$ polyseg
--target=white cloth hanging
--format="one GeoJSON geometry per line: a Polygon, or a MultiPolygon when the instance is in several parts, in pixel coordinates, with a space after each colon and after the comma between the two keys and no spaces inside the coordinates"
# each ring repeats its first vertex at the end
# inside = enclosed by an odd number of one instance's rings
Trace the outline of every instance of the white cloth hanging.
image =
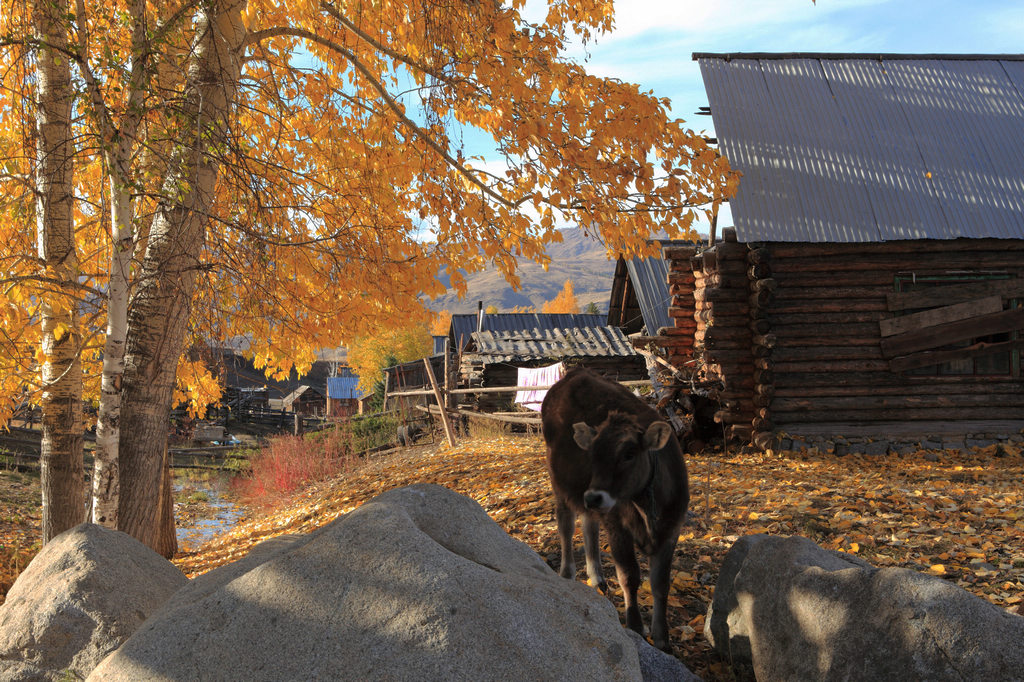
{"type": "MultiPolygon", "coordinates": [[[[518,368],[517,385],[522,387],[531,386],[551,386],[565,374],[563,364],[559,362],[552,365],[536,368],[518,368]]],[[[518,391],[513,402],[524,405],[528,410],[541,411],[541,405],[548,389],[531,391],[518,391]]]]}

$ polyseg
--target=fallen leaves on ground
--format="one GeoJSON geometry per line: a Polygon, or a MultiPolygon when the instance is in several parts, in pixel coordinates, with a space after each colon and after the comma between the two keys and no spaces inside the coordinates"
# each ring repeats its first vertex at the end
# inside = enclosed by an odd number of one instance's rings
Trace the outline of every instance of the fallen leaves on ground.
{"type": "Polygon", "coordinates": [[[41,502],[37,477],[11,470],[0,470],[0,605],[4,602],[7,593],[16,578],[38,551],[41,545],[41,502]]]}
{"type": "MultiPolygon", "coordinates": [[[[902,457],[837,456],[802,453],[758,454],[712,453],[689,457],[693,519],[682,531],[675,558],[669,614],[671,635],[679,658],[705,680],[731,680],[727,665],[716,656],[702,636],[704,618],[725,553],[742,534],[805,535],[825,547],[856,554],[877,566],[899,566],[940,576],[1002,607],[1018,607],[1024,597],[1024,521],[1021,486],[1024,463],[1020,450],[1003,446],[958,454],[921,452],[902,457]]],[[[412,448],[375,461],[330,482],[309,488],[283,508],[244,523],[193,553],[181,554],[174,562],[191,577],[244,556],[257,542],[286,533],[304,533],[321,526],[388,489],[423,482],[441,484],[477,500],[508,533],[529,544],[555,568],[558,561],[558,541],[540,437],[497,437],[463,441],[453,448],[440,445],[412,448]]],[[[605,572],[614,586],[610,595],[621,613],[621,597],[606,556],[605,572]]],[[[639,595],[649,624],[650,590],[646,580],[639,595]]],[[[576,554],[583,553],[577,533],[576,554]]]]}

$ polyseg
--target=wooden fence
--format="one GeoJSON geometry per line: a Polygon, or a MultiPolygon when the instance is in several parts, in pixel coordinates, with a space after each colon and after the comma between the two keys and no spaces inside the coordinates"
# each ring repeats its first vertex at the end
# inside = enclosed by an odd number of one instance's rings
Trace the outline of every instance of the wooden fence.
{"type": "MultiPolygon", "coordinates": [[[[424,360],[431,385],[427,388],[418,388],[389,391],[386,395],[386,400],[397,398],[433,397],[436,403],[416,406],[417,410],[431,416],[435,416],[441,419],[449,445],[454,445],[455,439],[454,430],[451,425],[451,418],[458,417],[489,420],[507,424],[525,425],[529,427],[541,426],[541,418],[539,413],[524,412],[520,413],[490,413],[451,407],[443,409],[439,406],[447,405],[446,396],[461,395],[528,392],[550,389],[553,385],[456,388],[445,390],[438,384],[428,360],[424,360]]],[[[651,380],[633,380],[617,382],[626,387],[652,386],[651,380]]]]}

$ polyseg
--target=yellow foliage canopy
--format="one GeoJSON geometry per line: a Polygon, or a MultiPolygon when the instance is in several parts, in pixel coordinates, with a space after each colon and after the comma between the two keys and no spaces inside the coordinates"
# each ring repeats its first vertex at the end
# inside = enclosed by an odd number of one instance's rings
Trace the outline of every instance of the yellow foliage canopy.
{"type": "MultiPolygon", "coordinates": [[[[659,230],[674,238],[692,237],[691,224],[703,206],[732,194],[737,178],[703,138],[669,115],[669,103],[630,83],[597,77],[561,54],[574,34],[592,39],[612,28],[612,0],[549,0],[546,20],[529,24],[520,13],[524,2],[332,2],[251,0],[240,5],[246,34],[242,80],[229,124],[231,141],[204,151],[221,166],[198,271],[199,284],[190,309],[191,344],[244,337],[257,363],[271,375],[309,369],[318,348],[391,343],[388,329],[426,323],[420,298],[443,293],[442,272],[451,273],[451,286],[464,292],[464,273],[495,264],[515,287],[520,259],[546,260],[545,245],[558,239],[556,221],[583,225],[613,253],[631,255],[648,250],[646,239],[659,230]],[[498,171],[482,158],[468,158],[460,142],[462,126],[475,127],[489,136],[508,168],[498,171]]],[[[105,324],[103,304],[110,253],[108,172],[101,156],[123,116],[141,111],[142,119],[126,171],[134,214],[134,274],[148,236],[148,219],[159,202],[182,188],[166,181],[164,167],[184,129],[181,99],[197,7],[108,0],[69,16],[74,76],[95,85],[73,125],[76,143],[77,249],[83,274],[78,304],[84,313],[84,372],[95,377],[105,324]],[[129,31],[141,11],[148,31],[129,31]]],[[[33,153],[30,128],[32,84],[28,43],[15,40],[0,46],[0,311],[6,332],[0,339],[0,423],[18,400],[36,390],[37,294],[50,285],[31,254],[35,237],[31,188],[25,183],[33,153]]],[[[31,35],[20,3],[1,0],[0,36],[31,35]]],[[[204,403],[210,371],[182,362],[178,388],[204,403]]]]}
{"type": "Polygon", "coordinates": [[[449,331],[452,317],[452,313],[447,310],[443,310],[434,316],[430,329],[430,334],[433,336],[447,336],[449,331]]]}
{"type": "Polygon", "coordinates": [[[432,341],[428,328],[423,325],[412,325],[404,328],[386,328],[374,335],[356,338],[349,348],[348,360],[352,370],[360,377],[359,386],[366,393],[372,392],[376,383],[382,379],[383,369],[394,364],[418,359],[431,355],[432,341]]]}

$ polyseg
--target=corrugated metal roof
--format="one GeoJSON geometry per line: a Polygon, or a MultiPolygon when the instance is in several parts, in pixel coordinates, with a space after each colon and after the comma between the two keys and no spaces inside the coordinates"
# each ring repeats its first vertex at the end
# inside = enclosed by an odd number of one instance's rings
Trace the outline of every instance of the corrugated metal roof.
{"type": "Polygon", "coordinates": [[[668,263],[664,259],[651,257],[646,259],[633,258],[625,262],[648,334],[655,335],[661,327],[670,327],[674,324],[668,314],[670,299],[668,281],[668,263]]]}
{"type": "Polygon", "coordinates": [[[535,329],[529,330],[473,332],[467,354],[483,356],[492,361],[527,360],[573,357],[610,357],[633,356],[638,355],[621,329],[613,327],[591,328],[535,329]]]}
{"type": "Polygon", "coordinates": [[[751,54],[719,55],[697,54],[720,146],[734,168],[744,173],[736,196],[730,202],[740,241],[872,242],[903,239],[1024,238],[1024,63],[1020,55],[933,55],[751,54]]]}
{"type": "MultiPolygon", "coordinates": [[[[483,314],[482,331],[518,331],[531,329],[550,330],[561,328],[589,328],[602,327],[607,323],[604,315],[596,314],[513,313],[483,314]]],[[[471,335],[477,331],[477,314],[455,314],[451,319],[452,338],[457,342],[462,339],[461,346],[465,346],[471,335]]]]}
{"type": "Polygon", "coordinates": [[[341,376],[327,378],[327,389],[328,397],[332,399],[353,399],[358,400],[364,397],[364,392],[358,388],[359,377],[355,376],[341,376]]]}

